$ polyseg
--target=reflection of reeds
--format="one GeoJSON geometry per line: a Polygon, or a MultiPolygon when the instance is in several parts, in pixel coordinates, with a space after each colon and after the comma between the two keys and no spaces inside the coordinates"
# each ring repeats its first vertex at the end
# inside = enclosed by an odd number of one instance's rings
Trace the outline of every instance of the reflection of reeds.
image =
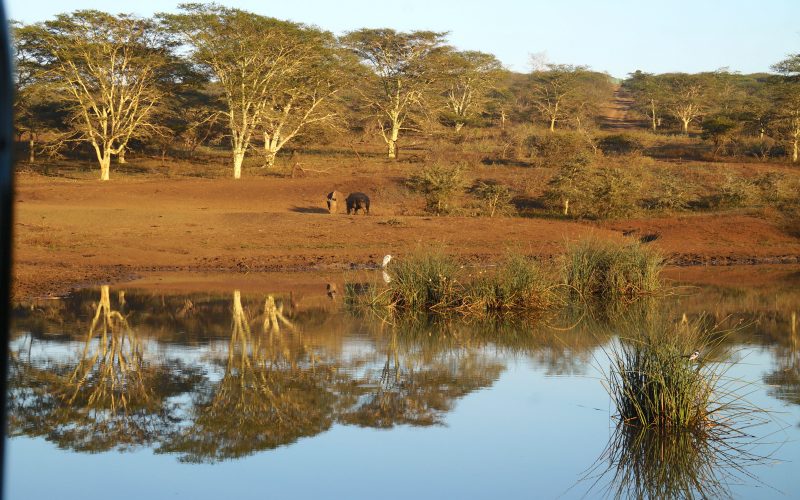
{"type": "Polygon", "coordinates": [[[748,451],[749,446],[744,440],[746,434],[738,434],[736,439],[713,439],[688,431],[666,431],[635,428],[621,424],[615,430],[606,449],[591,471],[595,478],[595,485],[599,485],[603,477],[607,477],[606,494],[615,498],[659,499],[724,498],[730,496],[729,485],[739,479],[752,476],[747,467],[765,462],[767,457],[757,456],[748,451]]]}
{"type": "MultiPolygon", "coordinates": [[[[738,476],[750,476],[745,467],[765,459],[749,452],[755,440],[748,431],[766,420],[766,413],[745,401],[744,382],[724,377],[729,365],[718,360],[726,356],[723,346],[727,332],[716,332],[701,321],[690,323],[685,319],[675,324],[660,324],[657,317],[651,317],[642,324],[628,326],[637,333],[623,337],[608,351],[613,365],[606,375],[607,388],[615,405],[619,422],[606,451],[597,463],[606,463],[608,468],[599,475],[612,474],[610,496],[640,498],[700,498],[728,496],[727,479],[738,476]]],[[[602,466],[596,464],[594,472],[602,466]]]]}

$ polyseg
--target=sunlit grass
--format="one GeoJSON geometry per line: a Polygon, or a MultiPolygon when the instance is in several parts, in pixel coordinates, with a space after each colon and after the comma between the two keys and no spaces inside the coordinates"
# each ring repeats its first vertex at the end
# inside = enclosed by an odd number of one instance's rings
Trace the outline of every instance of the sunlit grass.
{"type": "Polygon", "coordinates": [[[517,313],[543,311],[558,303],[557,280],[548,275],[534,262],[521,255],[509,253],[495,268],[471,269],[456,264],[452,258],[438,249],[425,249],[393,261],[388,274],[390,281],[386,285],[374,284],[348,283],[345,288],[346,301],[349,306],[366,306],[406,314],[412,314],[422,312],[474,316],[508,312],[517,313]]]}
{"type": "Polygon", "coordinates": [[[464,268],[440,249],[422,249],[402,258],[393,260],[387,272],[388,284],[347,283],[345,302],[350,306],[365,306],[387,310],[393,313],[451,313],[469,316],[512,313],[525,314],[547,311],[566,304],[572,291],[583,301],[602,299],[605,306],[625,307],[643,296],[652,295],[661,288],[660,274],[663,260],[658,253],[637,244],[622,244],[585,241],[569,247],[565,259],[566,265],[561,268],[553,264],[543,265],[521,254],[510,252],[496,265],[483,268],[464,268]]]}
{"type": "Polygon", "coordinates": [[[652,294],[661,289],[662,285],[660,274],[663,268],[663,257],[655,250],[637,243],[618,243],[595,240],[582,240],[568,247],[564,260],[564,278],[567,285],[586,299],[595,299],[621,301],[631,301],[643,295],[652,294]]]}

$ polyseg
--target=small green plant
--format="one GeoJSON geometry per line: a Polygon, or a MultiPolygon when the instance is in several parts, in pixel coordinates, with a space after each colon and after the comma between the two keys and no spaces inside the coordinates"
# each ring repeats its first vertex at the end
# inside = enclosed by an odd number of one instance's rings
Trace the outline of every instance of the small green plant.
{"type": "Polygon", "coordinates": [[[507,213],[511,210],[511,206],[510,202],[512,197],[508,187],[493,181],[486,182],[484,181],[479,181],[472,191],[478,198],[484,202],[485,213],[490,217],[494,217],[494,215],[507,213]]]}
{"type": "Polygon", "coordinates": [[[408,179],[407,184],[410,188],[420,192],[426,200],[426,210],[431,213],[437,214],[448,213],[452,199],[464,186],[463,165],[446,166],[439,163],[433,163],[422,168],[420,172],[408,179]]]}
{"type": "Polygon", "coordinates": [[[569,246],[565,258],[564,274],[566,285],[586,299],[596,298],[604,300],[629,302],[643,295],[656,293],[662,286],[660,276],[663,266],[663,257],[654,249],[635,242],[623,244],[593,240],[585,240],[569,246]]]}
{"type": "Polygon", "coordinates": [[[758,202],[760,195],[760,191],[757,185],[747,179],[728,174],[720,187],[720,191],[718,197],[718,206],[726,208],[734,208],[752,206],[758,202]]]}

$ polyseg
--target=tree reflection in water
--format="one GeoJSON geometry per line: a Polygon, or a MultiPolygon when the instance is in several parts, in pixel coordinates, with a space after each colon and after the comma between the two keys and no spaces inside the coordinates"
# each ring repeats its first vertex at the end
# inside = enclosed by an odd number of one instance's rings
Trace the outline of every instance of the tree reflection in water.
{"type": "MultiPolygon", "coordinates": [[[[90,299],[87,291],[58,304],[43,303],[34,310],[17,310],[27,337],[17,340],[11,360],[10,435],[43,436],[63,447],[84,452],[145,445],[191,462],[214,462],[241,457],[323,432],[335,424],[388,428],[398,425],[426,426],[442,424],[459,399],[476,390],[493,385],[510,359],[521,356],[549,375],[583,373],[597,348],[615,336],[615,322],[648,324],[652,309],[630,310],[624,315],[569,310],[540,322],[491,318],[478,322],[412,320],[386,325],[316,307],[300,308],[270,293],[245,301],[241,294],[176,296],[121,293],[116,301],[106,286],[90,299]],[[31,341],[38,346],[32,359],[25,352],[31,341]],[[75,360],[63,357],[78,344],[75,360]],[[50,331],[67,332],[49,337],[50,331]]],[[[714,444],[689,436],[671,440],[619,430],[603,458],[618,482],[611,494],[679,496],[692,490],[694,496],[723,494],[714,480],[717,469],[727,467],[714,444]]],[[[787,343],[785,332],[778,342],[782,365],[768,378],[788,401],[797,401],[797,344],[787,343]]],[[[783,327],[785,319],[768,324],[783,327]]]]}
{"type": "Polygon", "coordinates": [[[788,338],[788,342],[776,347],[776,366],[774,371],[764,377],[764,382],[771,386],[770,394],[779,399],[794,404],[800,404],[800,339],[798,339],[798,321],[797,314],[794,310],[791,315],[788,338]]]}
{"type": "Polygon", "coordinates": [[[283,315],[271,295],[265,301],[261,332],[253,333],[246,313],[242,305],[240,292],[236,290],[233,295],[231,333],[226,364],[221,380],[214,387],[196,394],[190,425],[176,432],[159,448],[160,453],[179,453],[182,460],[192,462],[216,461],[245,456],[259,450],[269,449],[293,442],[301,437],[314,435],[327,429],[333,421],[332,408],[333,395],[328,387],[334,375],[330,367],[314,364],[300,334],[287,338],[280,328],[281,323],[291,331],[295,328],[283,315]]]}
{"type": "Polygon", "coordinates": [[[150,365],[144,362],[143,349],[136,332],[120,312],[112,308],[108,286],[102,286],[94,315],[84,339],[81,354],[76,367],[70,371],[63,362],[40,367],[22,361],[20,353],[11,353],[9,412],[9,435],[42,435],[64,448],[94,452],[156,442],[170,423],[170,408],[165,401],[172,394],[186,390],[194,378],[190,372],[170,373],[167,367],[158,364],[150,365]]]}
{"type": "Polygon", "coordinates": [[[501,363],[492,360],[479,351],[460,345],[453,346],[439,335],[429,337],[425,347],[406,337],[403,343],[398,331],[391,331],[385,347],[385,361],[380,369],[368,369],[350,395],[356,401],[340,416],[341,422],[366,427],[388,428],[401,424],[427,426],[441,423],[445,414],[452,409],[455,400],[477,389],[490,386],[499,376],[504,367],[501,363]]]}

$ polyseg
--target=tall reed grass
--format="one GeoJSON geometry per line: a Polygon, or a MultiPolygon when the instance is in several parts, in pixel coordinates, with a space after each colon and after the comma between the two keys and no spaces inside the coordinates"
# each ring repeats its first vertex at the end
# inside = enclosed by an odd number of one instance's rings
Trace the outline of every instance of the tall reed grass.
{"type": "Polygon", "coordinates": [[[743,383],[725,376],[732,363],[726,361],[731,356],[724,347],[729,331],[717,331],[701,318],[693,322],[681,321],[676,324],[669,323],[628,326],[636,332],[621,337],[618,344],[608,351],[612,366],[607,375],[607,387],[621,422],[628,426],[666,431],[688,431],[706,435],[732,434],[736,431],[730,426],[731,422],[749,419],[761,411],[742,398],[743,383]]]}
{"type": "Polygon", "coordinates": [[[564,261],[564,277],[566,285],[586,299],[595,299],[621,301],[631,301],[643,295],[653,294],[663,287],[660,276],[663,266],[663,257],[654,249],[634,242],[622,244],[595,240],[583,240],[568,246],[564,261]]]}
{"type": "Polygon", "coordinates": [[[428,312],[441,313],[455,313],[471,316],[508,312],[527,313],[548,309],[558,302],[557,281],[548,275],[534,262],[520,254],[508,254],[495,268],[477,269],[466,269],[456,264],[452,258],[440,250],[425,249],[414,253],[402,259],[395,259],[389,271],[390,281],[385,286],[362,284],[348,284],[345,288],[346,302],[352,306],[361,305],[404,313],[428,312]]]}
{"type": "Polygon", "coordinates": [[[393,260],[388,270],[389,282],[385,284],[347,283],[345,289],[345,301],[350,306],[366,306],[404,313],[432,312],[437,313],[456,313],[469,316],[506,313],[525,314],[541,312],[565,305],[570,297],[566,290],[576,291],[580,297],[605,299],[606,305],[617,305],[624,308],[642,295],[651,295],[661,288],[660,273],[663,260],[656,252],[636,244],[618,244],[587,241],[569,247],[564,268],[543,266],[522,254],[510,252],[494,267],[465,269],[440,249],[422,249],[402,258],[393,260]]]}

